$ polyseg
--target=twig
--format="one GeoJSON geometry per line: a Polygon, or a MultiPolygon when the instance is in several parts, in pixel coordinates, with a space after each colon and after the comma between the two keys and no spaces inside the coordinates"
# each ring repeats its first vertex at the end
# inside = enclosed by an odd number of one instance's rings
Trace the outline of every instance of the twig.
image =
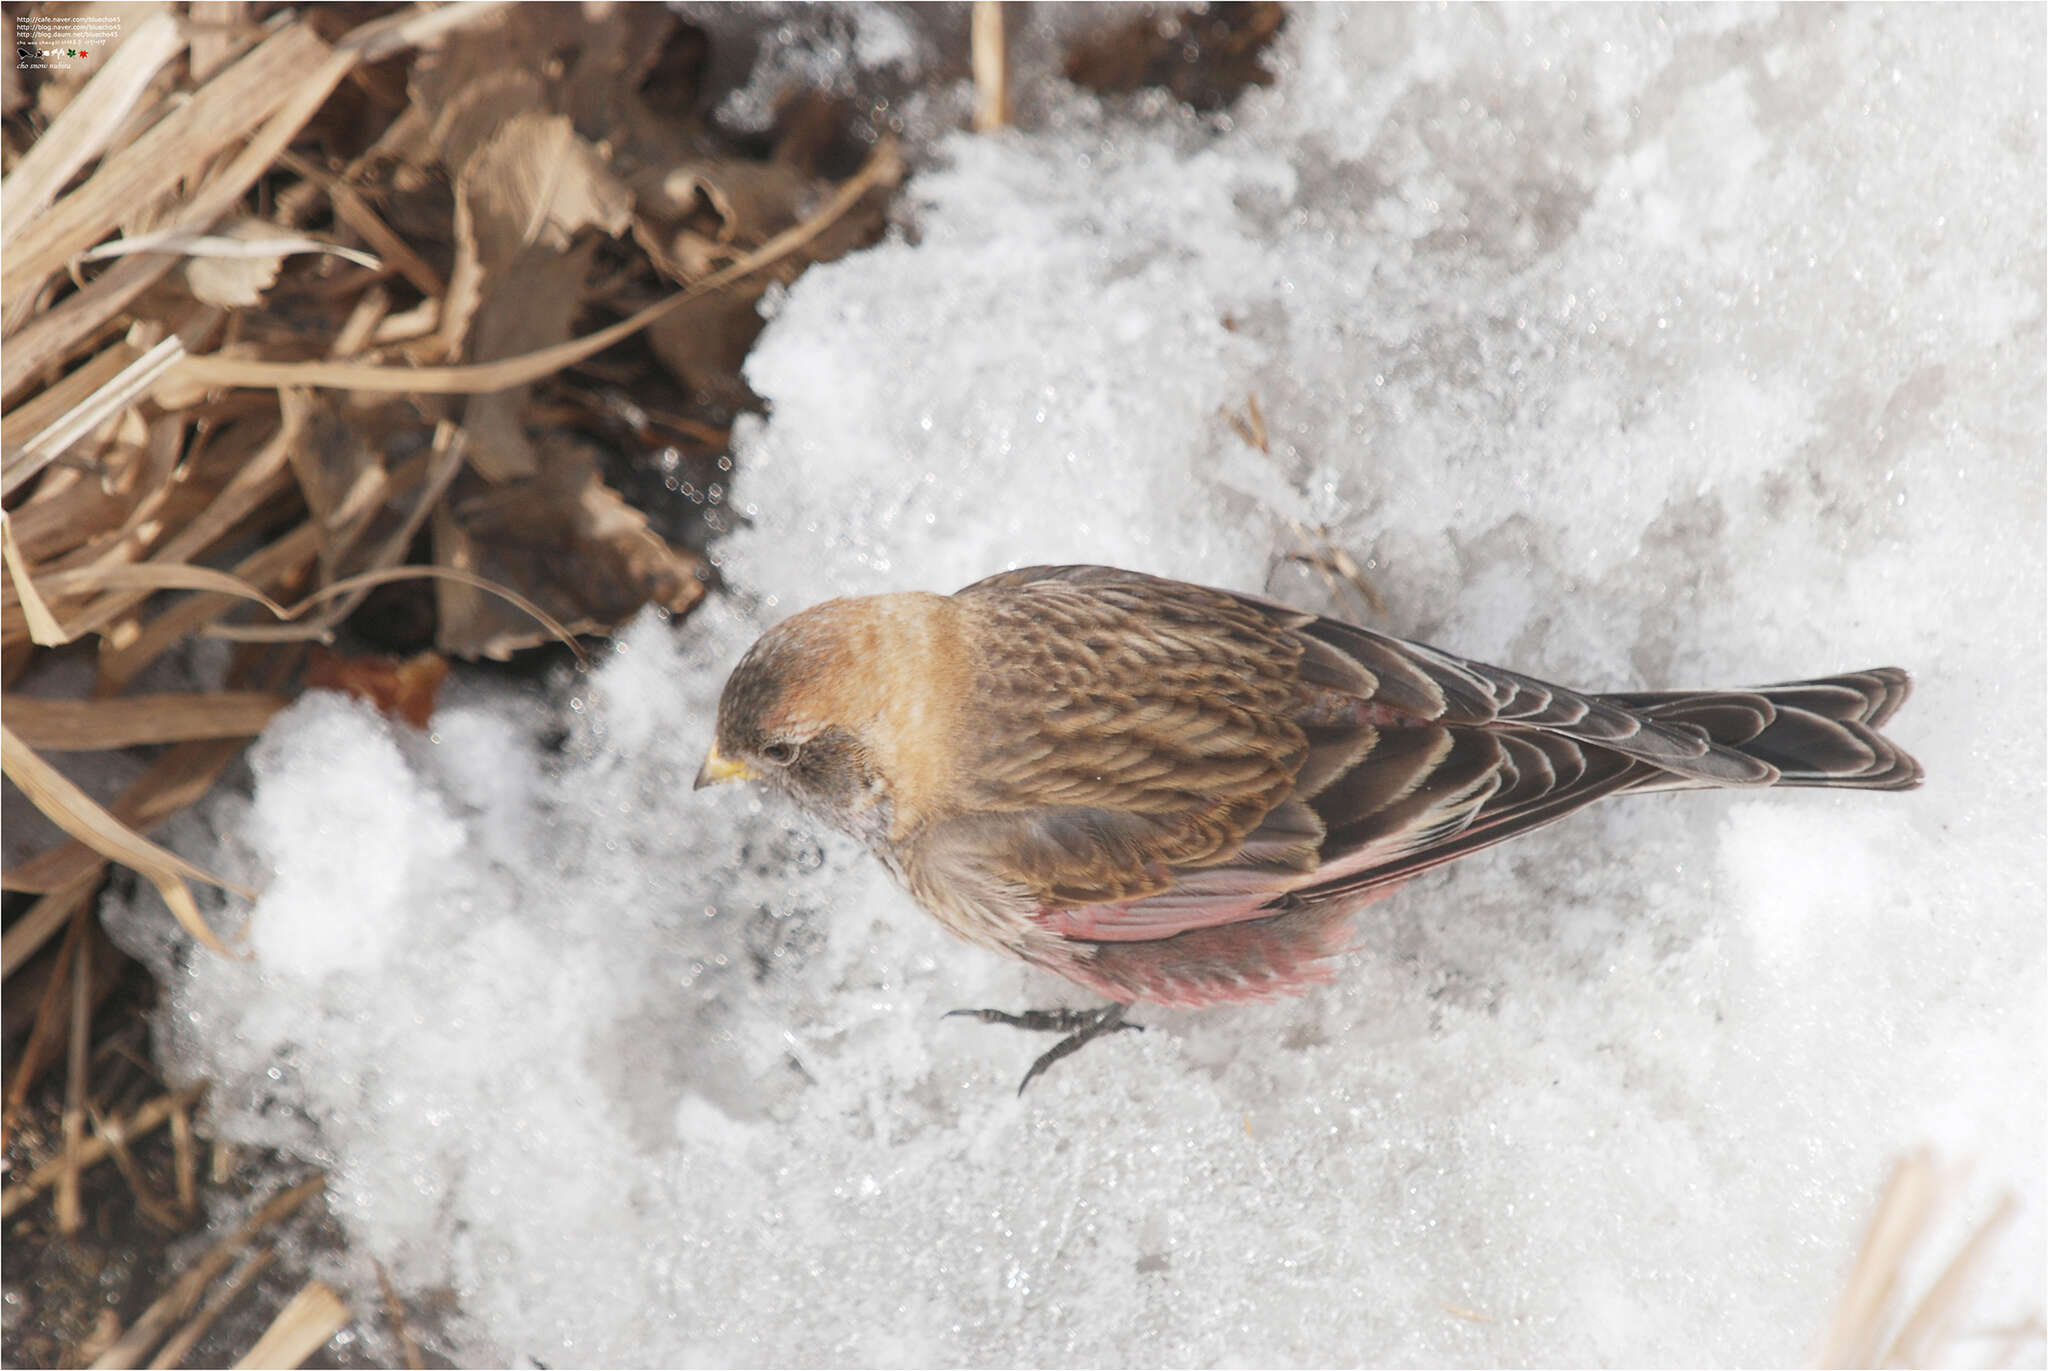
{"type": "Polygon", "coordinates": [[[319,1281],[309,1282],[289,1301],[253,1347],[235,1365],[238,1371],[248,1368],[296,1368],[347,1324],[352,1314],[330,1288],[319,1281]]]}
{"type": "Polygon", "coordinates": [[[92,1363],[93,1368],[122,1368],[134,1366],[155,1345],[166,1329],[195,1305],[201,1294],[257,1233],[289,1216],[307,1199],[324,1187],[324,1178],[316,1176],[274,1197],[237,1231],[221,1241],[159,1296],[117,1341],[92,1363]]]}
{"type": "Polygon", "coordinates": [[[6,1091],[5,1117],[10,1121],[26,1100],[27,1093],[41,1072],[44,1062],[51,1056],[69,1021],[65,996],[78,943],[83,939],[85,924],[70,915],[84,895],[84,890],[68,890],[40,899],[32,913],[55,904],[68,925],[67,937],[58,951],[40,1001],[33,1027],[14,1069],[13,1078],[6,1091]]]}
{"type": "Polygon", "coordinates": [[[373,1264],[381,1289],[386,1315],[399,1342],[408,1371],[423,1371],[424,1365],[418,1346],[409,1333],[401,1301],[382,1263],[373,1259],[373,1264]]]}
{"type": "Polygon", "coordinates": [[[94,1126],[94,1134],[106,1142],[110,1155],[127,1183],[139,1209],[151,1220],[167,1231],[175,1232],[184,1226],[180,1217],[162,1202],[148,1185],[127,1145],[126,1137],[117,1125],[109,1123],[95,1106],[88,1105],[88,1111],[94,1126]]]}
{"type": "Polygon", "coordinates": [[[1012,116],[1002,0],[974,0],[970,30],[971,63],[977,93],[972,127],[978,132],[987,132],[1008,125],[1012,116]]]}
{"type": "MultiPolygon", "coordinates": [[[[79,1184],[83,1165],[85,1109],[89,1084],[91,999],[90,988],[90,942],[81,934],[76,944],[70,968],[72,994],[70,1034],[65,1101],[62,1118],[63,1150],[54,1207],[58,1230],[67,1235],[74,1234],[82,1224],[79,1184]]],[[[82,905],[72,918],[81,927],[90,915],[82,905]]]]}
{"type": "Polygon", "coordinates": [[[197,1205],[196,1148],[189,1110],[181,1098],[173,1097],[174,1101],[169,1120],[174,1159],[177,1201],[180,1210],[188,1216],[195,1212],[197,1205]]]}
{"type": "MultiPolygon", "coordinates": [[[[175,1110],[185,1108],[199,1096],[204,1087],[194,1086],[143,1104],[120,1128],[122,1136],[129,1140],[140,1138],[165,1122],[175,1110]]],[[[22,1206],[50,1188],[64,1171],[70,1159],[61,1156],[35,1169],[26,1180],[8,1186],[0,1195],[0,1220],[10,1217],[22,1206]]],[[[106,1157],[110,1149],[103,1138],[90,1138],[82,1144],[77,1161],[80,1167],[90,1167],[106,1157]]]]}
{"type": "Polygon", "coordinates": [[[251,1287],[254,1281],[275,1257],[275,1249],[267,1245],[248,1253],[224,1279],[221,1286],[205,1303],[163,1346],[148,1365],[154,1371],[177,1366],[215,1321],[240,1294],[251,1287]]]}

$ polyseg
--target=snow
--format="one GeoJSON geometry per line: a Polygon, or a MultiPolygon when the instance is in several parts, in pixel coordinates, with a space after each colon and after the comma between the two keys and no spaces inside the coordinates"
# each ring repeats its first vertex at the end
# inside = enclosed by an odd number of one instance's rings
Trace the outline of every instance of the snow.
{"type": "MultiPolygon", "coordinates": [[[[211,1076],[214,1127],[319,1160],[351,1251],[332,1274],[377,1308],[374,1257],[416,1304],[453,1308],[441,1335],[458,1361],[519,1364],[1790,1364],[1811,1354],[1892,1162],[1926,1145],[1958,1169],[1916,1290],[2008,1192],[2021,1209],[1987,1257],[1943,1361],[2040,1360],[2041,1338],[1990,1333],[2040,1315],[2044,1244],[2043,915],[2044,13],[2037,8],[1404,9],[1302,6],[1279,41],[1278,81],[1215,121],[1072,93],[1033,131],[947,139],[906,192],[915,232],[807,274],[788,291],[747,370],[773,414],[743,431],[734,494],[753,522],[717,548],[733,592],[678,624],[643,618],[593,676],[542,697],[483,679],[458,680],[425,735],[318,694],[277,718],[254,756],[254,799],[223,798],[175,835],[187,855],[265,884],[240,962],[192,950],[147,895],[116,923],[168,976],[164,1048],[176,1073],[211,1076]],[[1646,688],[1769,681],[1897,662],[1918,684],[1892,731],[1928,768],[1915,794],[1656,795],[1606,807],[1429,877],[1368,910],[1343,974],[1310,999],[1199,1014],[1155,1012],[1013,1095],[1041,1039],[938,1017],[953,1006],[1084,1003],[1052,979],[951,941],[851,845],[738,787],[691,793],[723,675],[762,627],[829,594],[954,587],[1011,564],[1106,561],[1371,616],[1359,597],[1285,557],[1325,538],[1358,558],[1393,630],[1584,687],[1646,688]]],[[[853,64],[907,62],[895,13],[852,27],[853,64]]]]}

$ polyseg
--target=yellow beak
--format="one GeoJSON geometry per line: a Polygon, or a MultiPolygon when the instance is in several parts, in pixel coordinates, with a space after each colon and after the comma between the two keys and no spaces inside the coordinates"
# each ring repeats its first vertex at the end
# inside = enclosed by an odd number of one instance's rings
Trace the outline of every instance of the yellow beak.
{"type": "Polygon", "coordinates": [[[708,786],[737,780],[748,781],[760,779],[760,773],[744,762],[729,759],[721,755],[715,743],[703,763],[693,785],[693,790],[700,790],[708,786]]]}

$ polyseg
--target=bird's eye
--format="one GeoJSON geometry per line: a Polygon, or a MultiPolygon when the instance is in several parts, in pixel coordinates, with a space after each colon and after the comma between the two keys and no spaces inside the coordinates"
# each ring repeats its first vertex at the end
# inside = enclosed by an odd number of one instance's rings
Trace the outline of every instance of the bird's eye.
{"type": "Polygon", "coordinates": [[[793,743],[781,741],[767,743],[761,749],[761,756],[767,761],[779,766],[786,766],[795,759],[797,749],[793,743]]]}

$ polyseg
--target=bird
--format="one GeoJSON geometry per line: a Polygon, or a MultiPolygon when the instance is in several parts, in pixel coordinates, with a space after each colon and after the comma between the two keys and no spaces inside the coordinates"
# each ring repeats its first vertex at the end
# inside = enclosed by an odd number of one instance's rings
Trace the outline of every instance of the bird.
{"type": "Polygon", "coordinates": [[[756,781],[868,847],[925,911],[956,936],[1065,977],[1106,1002],[1094,1008],[953,1011],[986,1022],[1066,1035],[1032,1064],[1018,1091],[1088,1042],[1130,1028],[1132,1005],[1198,1008],[1305,993],[1333,976],[1357,910],[1421,873],[1554,822],[1607,796],[1673,790],[1801,787],[1904,791],[1922,782],[1920,764],[1879,732],[1910,695],[1910,676],[1894,666],[1746,689],[1582,692],[1265,597],[1103,566],[1063,565],[1006,570],[947,595],[914,591],[827,600],[773,625],[743,654],[721,690],[712,745],[694,785],[756,781]]]}

